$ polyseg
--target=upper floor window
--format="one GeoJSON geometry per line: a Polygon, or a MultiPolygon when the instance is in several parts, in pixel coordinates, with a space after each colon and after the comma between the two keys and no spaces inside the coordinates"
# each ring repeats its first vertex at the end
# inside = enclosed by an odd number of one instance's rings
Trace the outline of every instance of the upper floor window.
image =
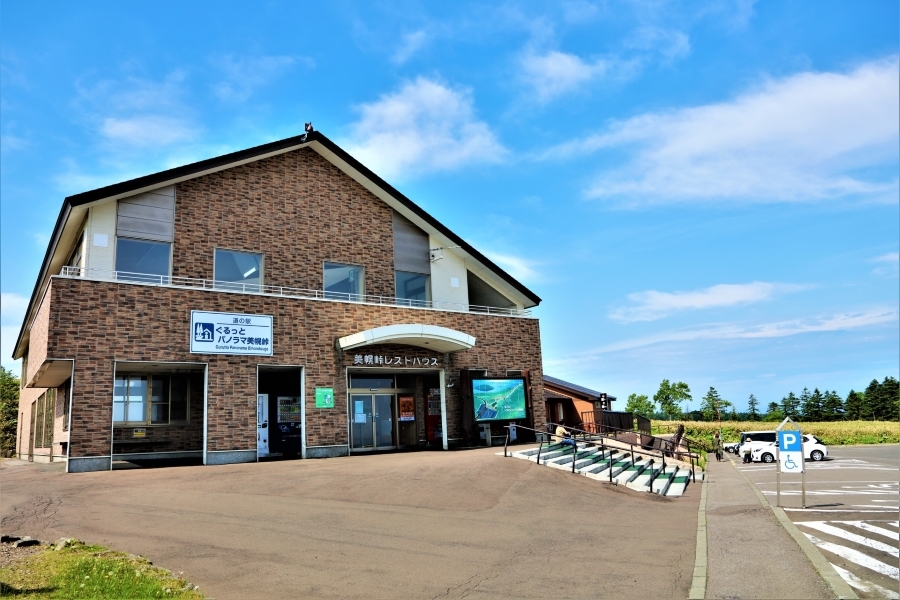
{"type": "Polygon", "coordinates": [[[422,305],[430,299],[430,287],[429,282],[430,276],[425,274],[396,271],[395,276],[396,294],[398,299],[408,300],[410,305],[422,305]]]}
{"type": "Polygon", "coordinates": [[[118,279],[161,283],[165,283],[170,274],[171,244],[163,242],[155,242],[117,237],[116,248],[115,267],[118,279]]]}
{"type": "Polygon", "coordinates": [[[365,293],[364,278],[364,267],[352,265],[333,263],[324,263],[324,289],[326,298],[359,301],[365,293]]]}
{"type": "Polygon", "coordinates": [[[216,282],[216,287],[251,292],[259,292],[263,283],[263,269],[264,265],[263,254],[217,249],[215,250],[214,271],[214,278],[216,282]]]}
{"type": "Polygon", "coordinates": [[[83,268],[84,246],[84,232],[82,231],[66,264],[68,266],[78,268],[83,268]]]}

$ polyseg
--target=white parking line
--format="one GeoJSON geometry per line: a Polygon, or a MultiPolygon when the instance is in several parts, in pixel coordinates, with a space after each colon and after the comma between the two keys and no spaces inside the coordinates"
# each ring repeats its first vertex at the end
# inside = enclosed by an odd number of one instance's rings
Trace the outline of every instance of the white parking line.
{"type": "Polygon", "coordinates": [[[870,532],[875,533],[896,541],[900,542],[900,532],[892,531],[861,521],[837,521],[840,523],[847,524],[870,532]]]}
{"type": "Polygon", "coordinates": [[[824,533],[876,550],[887,553],[897,558],[900,558],[900,549],[891,546],[882,542],[849,532],[845,530],[820,521],[810,521],[808,522],[798,522],[797,525],[817,530],[824,533]]]}
{"type": "Polygon", "coordinates": [[[819,548],[846,559],[856,564],[876,572],[896,579],[900,579],[900,568],[889,565],[868,556],[856,550],[828,542],[822,540],[812,535],[803,533],[809,540],[819,548]]]}
{"type": "Polygon", "coordinates": [[[858,590],[866,593],[870,593],[874,591],[891,600],[900,600],[900,594],[882,587],[870,582],[865,581],[840,566],[832,564],[832,566],[841,577],[852,587],[858,590]]]}

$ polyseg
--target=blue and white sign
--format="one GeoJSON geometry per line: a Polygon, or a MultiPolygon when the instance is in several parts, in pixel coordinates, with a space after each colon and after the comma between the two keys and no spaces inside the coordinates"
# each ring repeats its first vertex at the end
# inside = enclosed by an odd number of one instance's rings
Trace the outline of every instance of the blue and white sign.
{"type": "Polygon", "coordinates": [[[804,472],[804,465],[802,443],[802,435],[801,431],[795,430],[778,430],[779,459],[782,472],[800,473],[804,472]]]}
{"type": "Polygon", "coordinates": [[[196,311],[191,311],[190,352],[201,354],[221,354],[271,356],[273,352],[273,320],[272,316],[196,311]]]}

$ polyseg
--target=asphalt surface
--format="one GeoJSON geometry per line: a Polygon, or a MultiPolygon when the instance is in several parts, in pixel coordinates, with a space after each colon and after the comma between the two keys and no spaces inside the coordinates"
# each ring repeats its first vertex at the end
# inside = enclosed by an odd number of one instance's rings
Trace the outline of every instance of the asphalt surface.
{"type": "Polygon", "coordinates": [[[706,516],[707,524],[707,573],[706,598],[744,599],[749,598],[784,598],[825,599],[834,597],[833,593],[791,536],[778,521],[772,510],[761,503],[753,489],[730,461],[716,462],[713,455],[709,455],[706,516]]]}
{"type": "Polygon", "coordinates": [[[15,460],[0,461],[2,532],[52,540],[67,536],[146,556],[158,565],[180,572],[213,598],[459,598],[463,597],[576,598],[685,598],[691,588],[700,486],[691,484],[682,498],[669,499],[608,485],[524,461],[495,456],[496,448],[454,452],[424,452],[224,466],[141,469],[67,475],[56,465],[38,465],[15,460]]]}
{"type": "MultiPolygon", "coordinates": [[[[790,519],[817,547],[862,598],[900,598],[900,526],[900,445],[878,445],[851,447],[829,447],[829,459],[821,462],[806,461],[806,508],[802,508],[801,479],[799,475],[781,474],[781,505],[790,519]]],[[[747,475],[774,506],[777,498],[776,466],[758,463],[740,464],[736,467],[747,475]]]]}

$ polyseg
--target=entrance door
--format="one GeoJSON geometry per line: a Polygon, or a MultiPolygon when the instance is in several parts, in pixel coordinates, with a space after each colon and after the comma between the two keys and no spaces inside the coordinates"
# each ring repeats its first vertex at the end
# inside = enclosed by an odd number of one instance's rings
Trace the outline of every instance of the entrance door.
{"type": "Polygon", "coordinates": [[[395,447],[394,436],[394,394],[351,394],[351,443],[353,449],[390,449],[395,447]]]}

